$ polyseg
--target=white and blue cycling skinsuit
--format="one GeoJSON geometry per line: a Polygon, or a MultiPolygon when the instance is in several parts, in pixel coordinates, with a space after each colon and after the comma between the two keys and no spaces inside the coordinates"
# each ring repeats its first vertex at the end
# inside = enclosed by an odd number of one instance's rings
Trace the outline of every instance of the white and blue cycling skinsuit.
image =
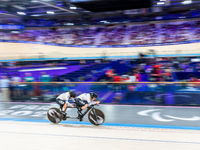
{"type": "MultiPolygon", "coordinates": [[[[61,94],[56,98],[56,102],[60,105],[62,106],[66,103],[68,104],[66,105],[72,106],[69,102],[70,97],[69,92],[66,92],[61,94]]],[[[71,99],[73,100],[72,97],[71,99]]]]}
{"type": "Polygon", "coordinates": [[[92,100],[90,94],[88,93],[84,93],[82,94],[75,98],[77,99],[74,101],[78,100],[79,102],[78,103],[83,106],[86,104],[91,105],[96,104],[96,102],[92,100]]]}

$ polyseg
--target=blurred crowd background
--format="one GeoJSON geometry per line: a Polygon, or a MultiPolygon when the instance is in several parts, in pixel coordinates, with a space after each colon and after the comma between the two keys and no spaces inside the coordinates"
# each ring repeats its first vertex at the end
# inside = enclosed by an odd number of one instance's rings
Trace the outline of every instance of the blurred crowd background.
{"type": "Polygon", "coordinates": [[[67,44],[70,45],[124,45],[147,44],[163,43],[174,42],[178,42],[196,40],[200,40],[200,21],[179,21],[181,22],[153,23],[143,23],[136,25],[122,24],[124,25],[114,25],[107,27],[100,25],[96,27],[81,27],[76,28],[76,27],[71,28],[59,27],[48,29],[37,28],[33,30],[34,29],[28,29],[21,31],[0,31],[0,40],[26,41],[42,42],[47,43],[67,44]]]}
{"type": "Polygon", "coordinates": [[[118,59],[78,60],[62,60],[51,62],[53,61],[23,62],[7,62],[1,63],[1,72],[2,76],[0,81],[2,89],[4,89],[6,93],[2,94],[2,98],[6,101],[21,101],[44,102],[54,102],[56,97],[61,93],[71,90],[75,91],[79,94],[84,92],[93,91],[99,93],[99,100],[102,100],[102,103],[141,104],[157,104],[161,105],[172,104],[182,104],[186,105],[195,104],[200,104],[199,100],[194,98],[193,96],[199,96],[200,83],[200,60],[196,57],[167,57],[163,58],[153,57],[148,57],[148,55],[143,54],[139,54],[138,58],[134,59],[118,59]],[[182,95],[171,98],[168,97],[178,93],[182,95]],[[184,96],[189,94],[193,94],[192,99],[184,96]],[[187,84],[187,82],[194,82],[194,84],[187,84]],[[165,93],[174,93],[169,95],[165,93]],[[180,83],[172,83],[174,82],[182,82],[180,83]],[[150,82],[148,83],[142,83],[144,82],[150,82]],[[173,99],[170,101],[167,99],[173,99]],[[196,100],[195,102],[191,100],[196,100]]]}
{"type": "MultiPolygon", "coordinates": [[[[71,10],[71,2],[69,6],[63,1],[51,0],[52,2],[31,2],[14,1],[10,0],[9,2],[2,2],[2,5],[13,7],[13,9],[4,9],[0,7],[0,18],[0,42],[15,43],[27,43],[45,45],[68,47],[68,51],[70,47],[87,48],[96,48],[113,46],[113,54],[115,48],[128,47],[146,47],[146,52],[141,52],[137,51],[137,56],[127,58],[118,56],[116,59],[107,56],[106,51],[102,53],[101,57],[93,57],[89,59],[78,58],[74,59],[69,56],[60,57],[54,60],[46,58],[44,60],[42,51],[38,59],[32,60],[12,60],[7,58],[0,60],[0,71],[1,75],[0,84],[1,90],[0,101],[12,101],[17,102],[21,101],[42,102],[55,102],[55,98],[60,94],[67,91],[72,90],[79,94],[85,92],[93,91],[97,92],[102,103],[132,104],[175,105],[199,105],[200,101],[198,97],[200,89],[200,58],[191,52],[189,54],[181,55],[182,49],[177,49],[177,54],[173,55],[169,54],[161,57],[153,47],[159,45],[162,50],[162,45],[175,45],[191,43],[198,43],[200,39],[200,10],[198,6],[189,1],[180,2],[182,7],[176,8],[168,3],[169,0],[161,2],[153,2],[157,5],[149,8],[118,11],[97,13],[87,12],[82,8],[74,7],[78,10],[71,10]],[[14,11],[18,16],[14,17],[14,11]],[[16,12],[15,9],[21,10],[16,12]]],[[[6,48],[1,47],[2,50],[6,53],[6,48]]],[[[34,53],[34,48],[29,49],[34,53]]],[[[171,4],[175,5],[173,0],[171,4]]],[[[4,52],[0,55],[4,56],[4,52]]]]}

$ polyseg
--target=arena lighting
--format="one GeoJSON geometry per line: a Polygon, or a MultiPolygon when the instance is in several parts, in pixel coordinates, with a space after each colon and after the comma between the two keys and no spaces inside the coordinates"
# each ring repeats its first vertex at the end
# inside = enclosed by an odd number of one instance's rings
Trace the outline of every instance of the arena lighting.
{"type": "Polygon", "coordinates": [[[11,31],[11,33],[19,33],[19,31],[11,31]]]}
{"type": "Polygon", "coordinates": [[[34,15],[30,15],[33,16],[41,16],[38,14],[32,14],[34,15]]]}
{"type": "Polygon", "coordinates": [[[50,14],[54,14],[54,12],[52,11],[48,11],[45,13],[50,14]]]}
{"type": "Polygon", "coordinates": [[[191,62],[200,62],[200,59],[191,59],[191,62]]]}
{"type": "Polygon", "coordinates": [[[66,25],[74,25],[74,23],[65,23],[67,24],[63,24],[66,25]]]}
{"type": "Polygon", "coordinates": [[[17,12],[17,14],[22,15],[26,15],[26,13],[22,12],[17,12]]]}
{"type": "Polygon", "coordinates": [[[39,2],[37,1],[39,0],[33,0],[30,2],[35,3],[39,2]]]}
{"type": "Polygon", "coordinates": [[[106,23],[111,23],[103,20],[99,22],[106,23]]]}
{"type": "Polygon", "coordinates": [[[157,2],[157,5],[164,5],[166,3],[164,2],[157,2]]]}
{"type": "Polygon", "coordinates": [[[187,1],[183,1],[182,4],[191,4],[192,2],[192,0],[185,0],[187,1]]]}
{"type": "Polygon", "coordinates": [[[77,7],[70,7],[70,9],[77,9],[77,7]]]}

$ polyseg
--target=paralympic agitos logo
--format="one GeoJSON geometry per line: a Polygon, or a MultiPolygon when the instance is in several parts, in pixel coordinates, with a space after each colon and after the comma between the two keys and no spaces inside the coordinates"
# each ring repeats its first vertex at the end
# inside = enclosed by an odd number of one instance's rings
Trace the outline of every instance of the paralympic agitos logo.
{"type": "Polygon", "coordinates": [[[145,116],[149,116],[153,118],[154,120],[162,122],[170,122],[178,120],[187,121],[199,121],[200,119],[200,117],[198,116],[193,116],[189,118],[177,117],[178,116],[165,115],[165,114],[161,116],[161,113],[163,109],[147,109],[149,110],[145,110],[137,112],[138,115],[145,116]]]}

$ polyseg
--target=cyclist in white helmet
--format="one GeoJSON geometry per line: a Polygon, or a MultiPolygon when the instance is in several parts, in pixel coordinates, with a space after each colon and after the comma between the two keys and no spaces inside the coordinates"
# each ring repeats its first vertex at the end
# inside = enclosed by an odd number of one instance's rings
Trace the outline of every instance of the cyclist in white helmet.
{"type": "Polygon", "coordinates": [[[64,115],[66,115],[66,113],[65,113],[67,109],[67,107],[68,105],[72,107],[75,107],[67,101],[69,101],[71,99],[73,102],[75,97],[76,97],[76,93],[72,91],[68,92],[66,92],[59,95],[56,99],[56,103],[60,105],[61,110],[64,115]]]}
{"type": "Polygon", "coordinates": [[[96,93],[92,92],[90,93],[84,93],[80,95],[74,99],[76,104],[77,104],[78,111],[80,119],[81,117],[82,119],[82,115],[81,111],[85,109],[86,108],[91,105],[98,104],[101,102],[99,101],[94,101],[97,99],[98,95],[96,93]]]}

